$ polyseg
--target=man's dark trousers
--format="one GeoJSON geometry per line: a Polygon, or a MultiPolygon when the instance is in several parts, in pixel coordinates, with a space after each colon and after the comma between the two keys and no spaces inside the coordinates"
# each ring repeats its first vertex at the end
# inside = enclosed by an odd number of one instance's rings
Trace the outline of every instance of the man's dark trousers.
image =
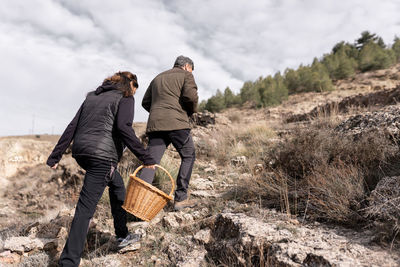
{"type": "MultiPolygon", "coordinates": [[[[181,157],[181,163],[177,179],[177,187],[175,191],[175,201],[179,202],[188,198],[187,193],[190,179],[195,159],[195,149],[191,134],[190,133],[190,129],[184,129],[182,130],[164,131],[152,132],[148,134],[149,138],[149,142],[148,149],[150,154],[158,164],[159,164],[164,153],[168,146],[171,142],[181,157]]],[[[151,184],[154,178],[155,170],[147,168],[142,170],[140,177],[143,180],[151,184]]]]}
{"type": "Polygon", "coordinates": [[[86,172],[84,182],[76,208],[74,217],[71,225],[70,232],[63,251],[60,257],[60,266],[79,266],[88,230],[90,220],[93,216],[97,205],[107,185],[109,186],[109,194],[111,206],[111,210],[114,220],[114,226],[117,237],[126,237],[128,230],[126,226],[126,211],[121,207],[124,201],[126,191],[123,180],[116,169],[116,164],[108,161],[85,157],[76,158],[78,163],[86,172]]]}

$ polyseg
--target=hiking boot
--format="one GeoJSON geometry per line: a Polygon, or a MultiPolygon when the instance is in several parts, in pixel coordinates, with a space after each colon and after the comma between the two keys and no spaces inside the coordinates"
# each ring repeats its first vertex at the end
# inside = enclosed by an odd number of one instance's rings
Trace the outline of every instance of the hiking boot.
{"type": "Polygon", "coordinates": [[[140,241],[142,235],[138,234],[129,233],[125,238],[119,237],[121,238],[117,238],[118,246],[118,248],[123,248],[129,245],[137,242],[140,241]]]}
{"type": "Polygon", "coordinates": [[[182,201],[175,201],[174,204],[174,209],[175,211],[179,211],[186,208],[192,208],[196,206],[198,204],[197,201],[190,199],[186,199],[182,201]]]}

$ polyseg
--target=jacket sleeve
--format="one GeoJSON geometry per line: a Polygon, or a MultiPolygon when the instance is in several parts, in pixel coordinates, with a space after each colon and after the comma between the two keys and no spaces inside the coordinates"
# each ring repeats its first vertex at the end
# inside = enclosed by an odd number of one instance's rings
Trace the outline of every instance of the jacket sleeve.
{"type": "Polygon", "coordinates": [[[150,112],[152,99],[152,83],[154,82],[151,82],[147,90],[146,91],[142,101],[142,106],[146,111],[150,112]]]}
{"type": "Polygon", "coordinates": [[[60,138],[58,142],[47,160],[46,164],[51,167],[52,167],[60,161],[67,148],[68,148],[73,139],[78,123],[80,115],[82,110],[83,104],[82,104],[72,121],[69,124],[60,138]]]}
{"type": "Polygon", "coordinates": [[[181,101],[184,108],[190,117],[193,113],[197,113],[198,97],[197,86],[195,82],[193,74],[189,72],[188,72],[186,73],[185,74],[185,78],[181,94],[181,101]]]}
{"type": "Polygon", "coordinates": [[[117,124],[117,128],[124,143],[134,155],[146,165],[151,165],[156,164],[155,160],[151,156],[148,151],[144,147],[136,135],[133,128],[132,129],[132,124],[134,116],[134,97],[129,97],[127,98],[122,98],[119,104],[118,110],[116,118],[117,124]]]}

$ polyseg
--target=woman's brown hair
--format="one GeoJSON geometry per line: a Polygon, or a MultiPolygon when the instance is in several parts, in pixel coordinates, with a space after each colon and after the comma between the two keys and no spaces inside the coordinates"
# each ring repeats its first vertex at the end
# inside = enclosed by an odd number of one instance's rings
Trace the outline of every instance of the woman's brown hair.
{"type": "Polygon", "coordinates": [[[137,76],[127,71],[123,71],[125,72],[118,72],[116,73],[112,76],[105,79],[104,82],[110,82],[115,85],[116,85],[117,89],[123,92],[123,96],[126,97],[133,96],[134,93],[130,85],[131,80],[133,82],[133,86],[137,88],[139,87],[137,80],[137,76]]]}

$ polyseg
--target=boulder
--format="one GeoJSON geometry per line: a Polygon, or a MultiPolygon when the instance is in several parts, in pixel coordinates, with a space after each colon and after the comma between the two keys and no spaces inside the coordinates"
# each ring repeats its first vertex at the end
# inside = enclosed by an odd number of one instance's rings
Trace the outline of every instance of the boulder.
{"type": "Polygon", "coordinates": [[[7,250],[0,253],[0,266],[2,266],[6,264],[11,265],[19,263],[21,260],[21,255],[20,255],[17,253],[12,253],[11,251],[7,250]]]}
{"type": "Polygon", "coordinates": [[[123,248],[118,251],[118,253],[123,254],[128,252],[132,252],[137,250],[141,248],[141,243],[139,242],[135,242],[137,243],[134,243],[123,248]]]}
{"type": "Polygon", "coordinates": [[[198,126],[207,127],[208,125],[212,125],[215,124],[216,120],[216,118],[215,114],[205,110],[206,111],[196,113],[194,114],[193,115],[190,120],[191,120],[191,124],[194,125],[198,126]]]}
{"type": "Polygon", "coordinates": [[[201,230],[194,235],[194,240],[195,240],[201,244],[205,244],[209,243],[209,242],[211,238],[211,230],[209,229],[205,229],[201,230]]]}
{"type": "Polygon", "coordinates": [[[400,105],[390,106],[381,110],[374,112],[365,112],[365,113],[353,116],[339,124],[335,129],[338,132],[354,135],[359,135],[367,132],[374,131],[382,131],[390,136],[395,137],[400,137],[400,116],[398,115],[400,111],[400,105]]]}
{"type": "Polygon", "coordinates": [[[396,176],[392,177],[385,177],[380,180],[373,191],[371,193],[369,199],[369,206],[366,210],[367,215],[375,218],[393,228],[396,227],[400,227],[400,176],[396,176]]]}
{"type": "Polygon", "coordinates": [[[320,226],[316,227],[296,225],[289,220],[277,219],[276,214],[266,214],[266,219],[262,220],[242,214],[231,213],[227,212],[219,215],[216,219],[214,228],[211,232],[211,239],[205,246],[208,252],[207,256],[213,260],[216,264],[232,266],[348,266],[397,266],[399,257],[381,248],[371,248],[363,245],[360,240],[354,240],[341,233],[320,226]]]}
{"type": "Polygon", "coordinates": [[[179,227],[179,223],[178,223],[174,214],[172,213],[167,214],[164,218],[163,216],[163,223],[164,227],[175,228],[179,227]]]}
{"type": "Polygon", "coordinates": [[[12,237],[6,240],[4,244],[4,249],[7,250],[21,254],[34,250],[43,250],[46,245],[55,241],[53,239],[33,238],[21,236],[17,237],[12,237]]]}
{"type": "Polygon", "coordinates": [[[245,156],[238,156],[232,159],[231,160],[231,164],[234,166],[242,166],[246,165],[247,161],[247,157],[245,156]]]}

